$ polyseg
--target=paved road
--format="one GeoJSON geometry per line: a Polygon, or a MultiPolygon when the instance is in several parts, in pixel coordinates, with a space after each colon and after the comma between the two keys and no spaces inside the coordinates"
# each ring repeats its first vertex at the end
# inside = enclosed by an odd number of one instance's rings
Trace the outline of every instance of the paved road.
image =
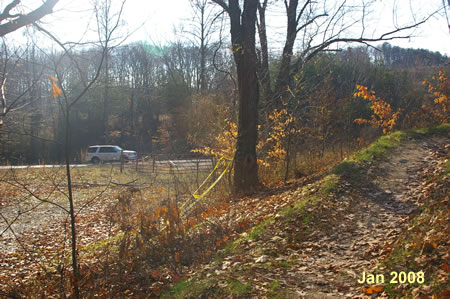
{"type": "MultiPolygon", "coordinates": [[[[173,166],[177,168],[191,168],[193,169],[197,167],[202,168],[209,168],[214,165],[211,159],[200,159],[198,160],[159,160],[155,161],[155,166],[169,166],[167,167],[173,166]]],[[[0,170],[18,169],[41,168],[55,168],[66,167],[62,164],[60,165],[32,165],[10,166],[0,166],[0,170]]],[[[82,167],[95,166],[94,164],[71,164],[71,167],[82,167]]],[[[111,163],[105,163],[101,165],[109,165],[120,166],[120,162],[113,162],[111,163]]],[[[153,162],[151,160],[143,162],[139,162],[139,165],[149,165],[153,162]]],[[[134,164],[136,161],[131,161],[125,164],[134,164]]]]}

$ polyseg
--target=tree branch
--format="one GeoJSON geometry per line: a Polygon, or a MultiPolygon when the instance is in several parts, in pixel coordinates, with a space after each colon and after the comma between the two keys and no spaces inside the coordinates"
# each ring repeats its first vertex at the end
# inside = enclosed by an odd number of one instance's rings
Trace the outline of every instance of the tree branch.
{"type": "Polygon", "coordinates": [[[296,31],[297,33],[299,32],[314,22],[315,22],[315,20],[321,17],[328,16],[328,14],[322,14],[315,16],[310,20],[306,23],[299,27],[296,31]]]}
{"type": "MultiPolygon", "coordinates": [[[[45,16],[53,12],[53,8],[59,0],[47,0],[38,8],[34,10],[25,15],[19,15],[17,18],[13,19],[6,23],[0,25],[0,37],[12,32],[20,28],[31,24],[39,20],[45,16]]],[[[0,21],[9,18],[14,17],[10,15],[10,10],[14,7],[18,5],[20,1],[15,0],[7,6],[0,17],[0,21]]]]}
{"type": "Polygon", "coordinates": [[[211,0],[215,3],[222,7],[228,14],[230,13],[229,6],[222,0],[211,0]]]}
{"type": "Polygon", "coordinates": [[[14,0],[14,1],[7,5],[3,12],[1,13],[0,18],[0,22],[8,18],[14,17],[14,15],[12,15],[11,16],[10,11],[20,3],[20,0],[14,0]]]}

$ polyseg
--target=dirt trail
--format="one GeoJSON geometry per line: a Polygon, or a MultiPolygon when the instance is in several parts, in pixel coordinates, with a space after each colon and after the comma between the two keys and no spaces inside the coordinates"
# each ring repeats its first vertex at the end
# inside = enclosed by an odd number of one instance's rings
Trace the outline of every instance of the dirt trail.
{"type": "MultiPolygon", "coordinates": [[[[315,245],[312,254],[305,254],[304,247],[296,252],[301,262],[287,273],[292,279],[286,280],[286,287],[292,290],[297,290],[294,296],[308,298],[339,297],[348,297],[352,298],[361,296],[361,285],[357,281],[361,276],[363,272],[372,273],[372,269],[378,262],[386,243],[397,238],[406,223],[408,216],[416,210],[422,195],[415,190],[422,182],[421,173],[430,168],[434,168],[439,153],[443,153],[450,142],[449,138],[435,138],[420,140],[410,140],[392,152],[386,159],[370,169],[363,180],[367,180],[365,186],[361,188],[362,192],[354,193],[350,196],[342,196],[337,199],[341,204],[341,211],[335,215],[343,220],[338,222],[339,226],[332,227],[315,235],[308,241],[315,245]]],[[[404,271],[408,269],[386,269],[390,271],[404,271]]]]}
{"type": "MultiPolygon", "coordinates": [[[[233,280],[252,287],[251,295],[260,298],[268,297],[283,298],[364,298],[363,286],[357,282],[363,272],[371,273],[385,253],[385,246],[396,239],[419,207],[422,196],[423,174],[436,167],[437,163],[450,149],[450,137],[437,137],[424,139],[409,139],[386,156],[382,161],[377,161],[370,169],[359,176],[356,181],[343,181],[338,184],[336,194],[330,194],[327,199],[305,207],[308,216],[297,214],[287,216],[274,213],[274,222],[265,226],[262,235],[256,239],[247,238],[240,242],[233,254],[193,272],[195,280],[212,281],[209,290],[227,288],[227,281],[233,280]]],[[[277,201],[280,206],[291,205],[297,200],[305,196],[305,189],[300,188],[289,192],[277,201]]],[[[386,269],[387,272],[396,271],[408,271],[408,269],[386,269]]],[[[207,292],[204,297],[216,296],[218,291],[211,294],[207,292]]],[[[317,187],[310,186],[309,193],[317,191],[317,187]]],[[[265,202],[271,201],[270,197],[258,201],[265,202]]]]}

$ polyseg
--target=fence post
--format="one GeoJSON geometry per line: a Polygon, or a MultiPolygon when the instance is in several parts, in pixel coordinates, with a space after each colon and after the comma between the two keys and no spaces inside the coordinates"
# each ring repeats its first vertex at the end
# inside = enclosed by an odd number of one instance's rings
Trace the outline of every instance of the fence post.
{"type": "Polygon", "coordinates": [[[196,162],[196,179],[197,189],[199,186],[199,179],[198,181],[199,177],[199,159],[197,159],[196,162]]]}
{"type": "Polygon", "coordinates": [[[124,161],[123,156],[123,150],[121,150],[120,157],[120,171],[122,174],[123,170],[123,165],[124,161]]]}
{"type": "Polygon", "coordinates": [[[156,172],[155,171],[155,158],[156,160],[155,155],[153,155],[152,164],[152,173],[156,172]]]}
{"type": "MultiPolygon", "coordinates": [[[[213,181],[216,181],[217,177],[218,177],[217,172],[219,170],[217,170],[213,172],[213,181]]],[[[215,157],[212,159],[214,160],[213,167],[215,167],[217,165],[218,161],[219,160],[215,157]]],[[[214,189],[213,191],[216,195],[217,193],[217,188],[213,188],[214,189]]]]}
{"type": "Polygon", "coordinates": [[[138,171],[138,164],[139,158],[139,154],[137,151],[136,156],[136,164],[135,167],[137,173],[138,171]]]}

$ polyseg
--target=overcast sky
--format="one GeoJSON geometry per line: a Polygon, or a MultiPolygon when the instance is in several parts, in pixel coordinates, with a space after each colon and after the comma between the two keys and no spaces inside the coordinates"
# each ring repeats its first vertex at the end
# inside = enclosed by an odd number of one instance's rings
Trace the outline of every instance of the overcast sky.
{"type": "MultiPolygon", "coordinates": [[[[188,0],[127,0],[124,13],[124,20],[126,24],[122,29],[123,33],[134,32],[128,41],[145,40],[162,44],[181,38],[180,34],[174,36],[174,29],[190,18],[191,10],[188,0]]],[[[91,9],[90,0],[60,0],[53,14],[44,19],[45,26],[55,33],[62,39],[77,39],[84,33],[89,22],[92,28],[95,21],[91,9]]],[[[377,0],[376,5],[378,11],[374,11],[371,17],[375,22],[371,24],[369,30],[382,30],[382,24],[389,25],[396,23],[401,23],[414,17],[419,18],[429,12],[437,9],[443,5],[443,0],[377,0]],[[397,18],[392,18],[392,6],[395,2],[397,6],[397,18]]],[[[445,16],[442,11],[413,33],[414,37],[410,39],[394,41],[390,43],[404,47],[424,48],[450,55],[450,35],[445,16]]],[[[282,17],[282,11],[272,11],[274,17],[268,21],[269,30],[274,31],[269,36],[269,42],[274,48],[283,40],[285,33],[281,28],[285,22],[285,17],[282,17]]],[[[22,0],[23,5],[31,7],[36,0],[22,0]]],[[[361,3],[372,0],[349,0],[361,3]]],[[[3,6],[10,1],[0,0],[3,6]]],[[[118,0],[112,0],[116,4],[121,2],[118,0]]]]}

